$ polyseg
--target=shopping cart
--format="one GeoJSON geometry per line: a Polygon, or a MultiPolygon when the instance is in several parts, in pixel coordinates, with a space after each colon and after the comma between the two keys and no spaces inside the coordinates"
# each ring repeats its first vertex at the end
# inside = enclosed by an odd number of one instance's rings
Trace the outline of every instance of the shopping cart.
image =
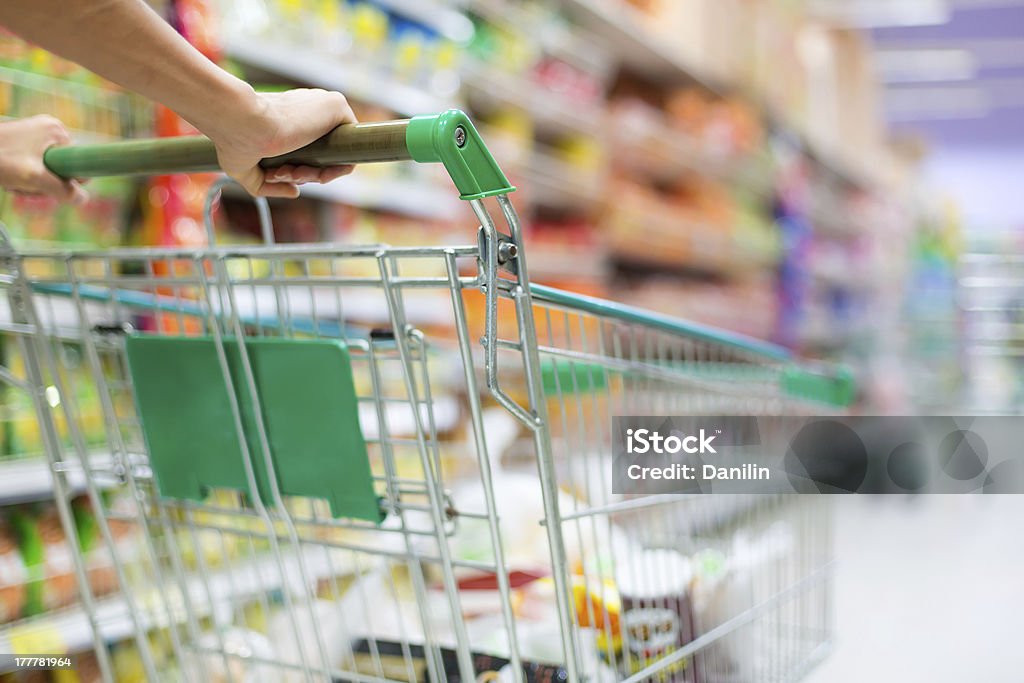
{"type": "MultiPolygon", "coordinates": [[[[306,149],[264,162],[320,165],[405,160],[442,163],[481,224],[476,245],[410,248],[275,243],[267,203],[257,201],[265,245],[215,246],[213,230],[218,182],[206,204],[209,247],[28,253],[5,243],[3,282],[11,309],[3,331],[17,338],[25,374],[3,370],[3,379],[30,392],[39,416],[64,531],[77,539],[71,473],[84,473],[84,488],[97,517],[103,549],[74,556],[84,616],[99,678],[188,681],[778,681],[797,679],[826,652],[830,637],[828,508],[815,496],[616,495],[611,489],[611,425],[613,415],[781,415],[840,411],[849,399],[850,383],[828,369],[802,365],[774,346],[597,299],[529,283],[521,224],[507,196],[513,189],[464,113],[453,111],[401,121],[344,126],[306,149]],[[111,572],[120,591],[98,599],[91,588],[99,571],[111,572]]],[[[203,137],[52,149],[45,160],[64,177],[216,170],[215,150],[203,137]]]]}

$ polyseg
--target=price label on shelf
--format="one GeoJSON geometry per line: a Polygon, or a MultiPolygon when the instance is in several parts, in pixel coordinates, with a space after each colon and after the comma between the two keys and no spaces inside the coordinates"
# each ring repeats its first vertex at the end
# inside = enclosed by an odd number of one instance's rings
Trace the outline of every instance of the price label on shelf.
{"type": "Polygon", "coordinates": [[[51,626],[32,624],[13,628],[8,633],[8,638],[13,655],[37,654],[41,653],[50,654],[62,654],[66,652],[66,645],[59,631],[51,626]]]}

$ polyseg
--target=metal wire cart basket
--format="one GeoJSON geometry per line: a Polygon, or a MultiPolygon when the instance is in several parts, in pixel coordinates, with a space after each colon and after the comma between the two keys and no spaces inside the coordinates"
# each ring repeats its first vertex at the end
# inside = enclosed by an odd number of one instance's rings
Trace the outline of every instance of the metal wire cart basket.
{"type": "MultiPolygon", "coordinates": [[[[136,248],[70,253],[22,253],[4,245],[2,281],[24,370],[0,370],[4,381],[29,393],[38,412],[65,534],[77,538],[72,492],[81,482],[96,513],[103,547],[73,557],[87,624],[80,647],[94,647],[104,681],[118,678],[109,643],[134,637],[149,681],[279,681],[795,681],[826,652],[830,637],[828,509],[819,497],[662,495],[622,496],[610,491],[612,415],[776,415],[841,410],[850,387],[841,377],[800,365],[779,348],[615,304],[530,284],[520,225],[507,195],[512,189],[464,113],[454,111],[402,121],[345,126],[306,149],[265,163],[331,164],[403,160],[443,164],[481,223],[476,245],[412,248],[274,243],[267,203],[258,201],[266,245],[218,248],[212,236],[214,192],[206,206],[211,246],[197,250],[136,248]],[[101,566],[117,589],[113,597],[95,598],[91,587],[101,566]],[[84,396],[99,396],[100,414],[83,412],[84,396]],[[363,325],[369,309],[383,320],[363,325]]],[[[46,163],[63,176],[204,171],[216,168],[215,151],[203,137],[52,149],[46,163]]]]}

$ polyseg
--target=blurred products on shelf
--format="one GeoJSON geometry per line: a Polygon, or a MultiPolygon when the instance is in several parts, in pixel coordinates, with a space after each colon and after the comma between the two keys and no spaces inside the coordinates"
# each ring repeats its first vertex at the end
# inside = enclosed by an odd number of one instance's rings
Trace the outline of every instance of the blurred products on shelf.
{"type": "MultiPolygon", "coordinates": [[[[158,4],[179,30],[210,56],[267,90],[308,84],[345,91],[361,120],[377,120],[467,105],[519,191],[512,197],[524,218],[536,279],[583,292],[610,295],[782,343],[806,354],[864,365],[898,318],[876,313],[904,289],[918,206],[912,200],[913,178],[887,146],[876,107],[878,85],[871,71],[871,49],[861,34],[822,19],[805,4],[772,0],[604,0],[440,0],[426,5],[388,0],[193,0],[158,4]]],[[[456,244],[473,240],[472,214],[452,198],[442,169],[413,164],[362,166],[355,175],[327,187],[307,186],[299,203],[273,203],[277,240],[456,244]]],[[[19,241],[109,245],[119,242],[195,246],[206,240],[199,216],[209,178],[155,178],[146,186],[123,180],[93,181],[90,205],[73,209],[26,197],[7,198],[0,217],[19,241]]],[[[54,112],[79,132],[106,138],[188,132],[179,120],[77,68],[5,34],[0,39],[0,109],[7,116],[54,112]]],[[[257,242],[260,228],[240,193],[225,193],[216,226],[220,243],[257,242]]]]}
{"type": "MultiPolygon", "coordinates": [[[[305,85],[344,90],[362,120],[378,120],[467,105],[519,191],[512,198],[523,216],[536,279],[583,292],[607,295],[782,343],[804,354],[866,366],[900,320],[887,301],[903,298],[919,207],[912,199],[913,178],[887,145],[876,108],[878,85],[871,71],[871,48],[860,33],[818,17],[807,4],[776,0],[562,0],[439,0],[425,5],[391,0],[185,0],[156,5],[182,33],[213,58],[266,90],[305,85]]],[[[413,164],[362,166],[355,175],[327,187],[307,186],[299,203],[274,202],[276,238],[285,242],[330,240],[352,243],[453,244],[473,241],[473,219],[466,207],[453,200],[442,169],[413,164]]],[[[18,241],[40,243],[201,245],[207,240],[199,217],[209,177],[174,177],[150,181],[106,180],[90,182],[93,199],[85,208],[59,207],[35,198],[7,197],[0,216],[18,241]]],[[[7,116],[54,112],[86,139],[189,132],[179,119],[5,33],[0,38],[0,111],[7,116]]],[[[261,236],[255,213],[240,193],[225,193],[215,226],[221,243],[257,242],[261,236]]]]}
{"type": "MultiPolygon", "coordinates": [[[[70,606],[78,601],[73,552],[79,553],[83,559],[90,588],[97,599],[111,594],[118,590],[113,561],[103,542],[97,520],[85,497],[73,501],[74,523],[79,545],[77,551],[71,548],[54,504],[50,502],[0,508],[0,626],[70,606]]],[[[138,553],[139,535],[130,525],[112,521],[109,525],[112,539],[122,561],[127,562],[138,553]]]]}

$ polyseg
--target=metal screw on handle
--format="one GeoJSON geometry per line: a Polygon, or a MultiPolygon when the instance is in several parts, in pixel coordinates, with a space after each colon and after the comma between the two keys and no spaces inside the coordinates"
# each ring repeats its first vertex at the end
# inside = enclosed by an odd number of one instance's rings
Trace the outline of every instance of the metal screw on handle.
{"type": "Polygon", "coordinates": [[[463,126],[458,126],[455,130],[455,134],[454,138],[458,148],[463,148],[467,141],[467,132],[463,126]]]}

